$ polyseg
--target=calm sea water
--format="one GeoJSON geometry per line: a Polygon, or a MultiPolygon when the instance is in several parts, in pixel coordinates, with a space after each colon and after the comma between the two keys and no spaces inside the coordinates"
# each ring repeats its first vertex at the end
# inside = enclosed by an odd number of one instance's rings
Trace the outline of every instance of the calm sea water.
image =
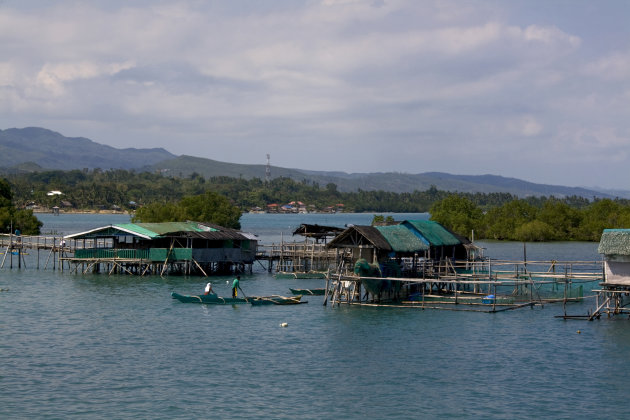
{"type": "MultiPolygon", "coordinates": [[[[323,297],[309,297],[306,305],[284,307],[210,306],[180,303],[171,299],[169,292],[202,293],[205,278],[79,275],[35,268],[33,255],[28,256],[26,269],[0,270],[0,298],[0,418],[183,418],[347,418],[581,418],[626,417],[627,383],[625,372],[630,369],[630,324],[629,320],[565,321],[553,317],[562,313],[561,304],[494,314],[393,308],[323,307],[323,297]]],[[[247,215],[242,218],[243,229],[258,234],[267,243],[289,238],[300,222],[334,225],[369,224],[373,215],[247,215]]],[[[529,259],[598,260],[597,243],[559,243],[555,244],[526,244],[529,259]]],[[[127,216],[67,215],[58,216],[42,215],[45,232],[70,233],[128,220],[127,216]]],[[[289,287],[323,287],[320,280],[276,280],[259,267],[253,275],[244,276],[241,283],[246,294],[289,294],[289,287]]],[[[483,242],[490,257],[522,259],[523,244],[483,242]]],[[[211,279],[218,294],[227,296],[229,276],[211,279]]],[[[594,302],[572,305],[569,312],[585,314],[594,302]]],[[[397,219],[427,217],[423,215],[395,215],[397,219]]]]}

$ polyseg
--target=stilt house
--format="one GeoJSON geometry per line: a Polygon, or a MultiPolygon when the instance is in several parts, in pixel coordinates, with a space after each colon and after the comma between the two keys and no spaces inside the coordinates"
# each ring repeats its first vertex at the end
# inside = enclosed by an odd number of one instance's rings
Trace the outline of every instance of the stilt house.
{"type": "Polygon", "coordinates": [[[327,246],[333,248],[352,248],[354,260],[363,258],[373,263],[382,262],[388,259],[405,258],[412,257],[438,261],[442,259],[466,259],[469,254],[467,247],[471,246],[470,240],[458,236],[449,231],[437,222],[420,220],[408,220],[395,225],[383,226],[351,226],[331,241],[327,246]]]}
{"type": "Polygon", "coordinates": [[[219,273],[244,270],[247,265],[250,269],[255,260],[257,247],[257,239],[255,235],[241,232],[209,223],[187,221],[187,222],[155,223],[130,223],[105,226],[82,232],[65,236],[65,241],[74,241],[74,255],[66,259],[73,264],[91,264],[94,271],[100,271],[101,264],[131,272],[153,273],[169,271],[187,274],[202,273],[219,273]]]}
{"type": "Polygon", "coordinates": [[[604,283],[610,285],[621,285],[630,288],[630,229],[604,229],[597,252],[604,255],[604,283]]]}

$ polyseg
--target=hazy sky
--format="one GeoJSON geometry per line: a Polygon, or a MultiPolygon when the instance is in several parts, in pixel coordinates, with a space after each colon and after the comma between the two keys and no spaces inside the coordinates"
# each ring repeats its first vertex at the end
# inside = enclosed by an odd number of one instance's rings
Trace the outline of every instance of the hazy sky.
{"type": "Polygon", "coordinates": [[[188,154],[232,163],[265,164],[267,152],[275,166],[327,171],[416,173],[438,171],[459,174],[496,174],[541,183],[630,189],[630,1],[554,0],[449,1],[445,0],[138,1],[0,0],[0,128],[38,126],[117,147],[162,147],[175,154],[188,154]]]}

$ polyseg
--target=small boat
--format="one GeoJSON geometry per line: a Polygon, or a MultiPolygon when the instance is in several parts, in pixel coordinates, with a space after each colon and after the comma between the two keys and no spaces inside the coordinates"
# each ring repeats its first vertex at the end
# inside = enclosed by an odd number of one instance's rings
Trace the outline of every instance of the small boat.
{"type": "Polygon", "coordinates": [[[182,295],[175,292],[171,293],[172,298],[184,303],[192,303],[215,304],[243,304],[247,303],[253,299],[253,297],[233,298],[228,298],[220,297],[215,294],[203,295],[182,295]]]}
{"type": "Polygon", "coordinates": [[[313,271],[309,272],[278,272],[274,275],[276,279],[325,279],[327,274],[326,272],[318,272],[313,271]]]}
{"type": "Polygon", "coordinates": [[[308,303],[307,301],[301,301],[302,295],[287,297],[276,295],[271,295],[273,296],[257,297],[250,299],[250,303],[255,306],[270,305],[288,305],[308,303]]]}
{"type": "Polygon", "coordinates": [[[304,289],[298,289],[290,288],[290,291],[295,295],[325,295],[326,288],[304,289]]]}

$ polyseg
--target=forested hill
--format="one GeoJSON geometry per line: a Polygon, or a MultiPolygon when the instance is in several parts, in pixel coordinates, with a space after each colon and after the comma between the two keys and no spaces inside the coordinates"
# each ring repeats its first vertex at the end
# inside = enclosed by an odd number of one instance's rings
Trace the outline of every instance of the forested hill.
{"type": "Polygon", "coordinates": [[[13,168],[17,167],[25,170],[25,163],[47,169],[54,169],[67,170],[89,168],[114,169],[133,169],[176,157],[162,148],[146,149],[137,149],[133,148],[119,149],[94,142],[86,138],[71,138],[47,129],[35,127],[21,128],[15,128],[0,130],[0,167],[7,168],[13,168]]]}
{"type": "MultiPolygon", "coordinates": [[[[520,197],[535,196],[554,196],[559,197],[578,196],[590,199],[594,197],[603,198],[613,198],[617,196],[630,199],[630,192],[613,194],[583,188],[538,184],[517,179],[491,175],[471,176],[432,172],[416,174],[408,174],[396,172],[382,173],[352,173],[316,171],[283,168],[272,166],[270,170],[272,178],[285,177],[301,182],[316,183],[323,187],[330,183],[335,184],[339,192],[370,191],[379,190],[398,193],[424,191],[434,186],[439,190],[469,193],[484,193],[507,192],[520,197]]],[[[252,165],[225,163],[203,158],[187,156],[181,156],[176,158],[151,165],[148,169],[180,177],[187,177],[194,173],[207,178],[219,176],[227,176],[247,179],[258,178],[265,179],[265,165],[252,165]]]]}
{"type": "MultiPolygon", "coordinates": [[[[247,179],[265,179],[266,173],[265,158],[261,157],[261,164],[254,165],[222,162],[194,156],[176,156],[161,148],[147,149],[119,149],[96,143],[86,138],[70,138],[56,132],[42,128],[30,127],[0,130],[0,175],[10,173],[40,172],[51,169],[66,170],[81,169],[123,169],[141,171],[158,172],[166,176],[187,177],[196,174],[208,178],[220,176],[247,179]]],[[[329,184],[334,184],[339,192],[370,191],[383,191],[401,193],[426,190],[434,186],[437,190],[468,193],[485,193],[506,192],[519,197],[538,196],[554,196],[559,197],[578,196],[590,199],[594,197],[605,198],[630,198],[630,191],[598,191],[589,189],[530,183],[522,180],[494,175],[471,176],[433,172],[410,174],[396,172],[380,173],[351,173],[318,171],[272,166],[270,175],[273,179],[283,177],[324,187],[329,184]]]]}

